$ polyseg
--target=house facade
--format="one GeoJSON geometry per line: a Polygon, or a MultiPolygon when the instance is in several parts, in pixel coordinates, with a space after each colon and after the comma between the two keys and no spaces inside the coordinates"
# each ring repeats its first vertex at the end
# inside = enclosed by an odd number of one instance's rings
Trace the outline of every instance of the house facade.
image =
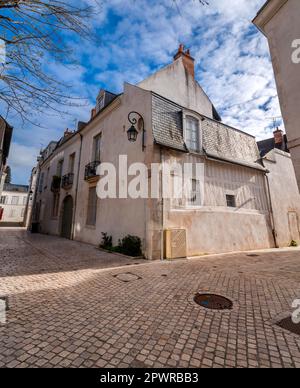
{"type": "MultiPolygon", "coordinates": [[[[194,61],[189,52],[180,46],[173,63],[137,85],[125,84],[123,94],[117,95],[101,91],[88,123],[80,123],[76,132],[67,132],[46,157],[42,155],[38,164],[39,176],[37,186],[33,219],[40,231],[98,245],[104,232],[113,237],[114,245],[125,235],[134,235],[141,238],[145,257],[149,259],[172,258],[210,253],[275,247],[277,243],[267,179],[268,171],[261,160],[255,138],[242,131],[223,124],[216,109],[195,78],[194,61]],[[172,192],[177,190],[181,175],[179,166],[193,166],[187,184],[181,184],[181,195],[165,195],[166,186],[172,192]],[[116,181],[115,195],[99,197],[99,187],[110,187],[109,175],[116,181]],[[134,115],[136,132],[134,142],[130,142],[128,132],[130,113],[134,115]],[[147,180],[146,189],[141,190],[141,174],[147,180]],[[169,179],[165,179],[164,169],[170,172],[169,179]],[[198,165],[200,173],[194,172],[198,165]]],[[[281,228],[280,222],[276,227],[281,228]]]]}
{"type": "Polygon", "coordinates": [[[290,151],[296,173],[299,189],[300,187],[300,140],[299,117],[300,95],[300,23],[300,4],[299,0],[268,0],[264,6],[258,13],[253,22],[268,39],[280,104],[288,139],[288,147],[290,151]]]}
{"type": "Polygon", "coordinates": [[[11,225],[16,225],[23,226],[26,211],[28,196],[28,186],[12,184],[5,184],[3,191],[0,198],[0,204],[2,208],[0,220],[0,226],[11,225]]]}

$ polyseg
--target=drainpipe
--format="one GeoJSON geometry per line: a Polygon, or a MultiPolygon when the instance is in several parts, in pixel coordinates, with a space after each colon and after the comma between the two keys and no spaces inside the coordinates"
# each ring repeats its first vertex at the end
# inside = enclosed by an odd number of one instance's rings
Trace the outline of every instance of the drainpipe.
{"type": "Polygon", "coordinates": [[[75,198],[74,207],[74,213],[72,226],[71,239],[74,240],[75,228],[76,213],[77,209],[78,193],[79,184],[80,172],[81,159],[82,151],[83,135],[81,134],[79,134],[80,138],[80,147],[78,165],[77,179],[76,186],[75,198]]]}
{"type": "Polygon", "coordinates": [[[279,248],[277,241],[276,232],[275,222],[274,215],[272,200],[270,186],[269,178],[267,174],[269,173],[267,172],[265,172],[265,176],[267,184],[267,188],[269,201],[270,215],[271,216],[272,232],[273,236],[276,249],[277,248],[279,248]]]}
{"type": "MultiPolygon", "coordinates": [[[[163,262],[164,258],[164,234],[165,216],[164,208],[163,183],[163,169],[161,172],[161,179],[160,186],[161,194],[161,198],[162,206],[161,204],[162,209],[161,228],[161,259],[163,262]]],[[[160,159],[161,167],[163,167],[164,159],[162,148],[160,146],[160,159]]]]}

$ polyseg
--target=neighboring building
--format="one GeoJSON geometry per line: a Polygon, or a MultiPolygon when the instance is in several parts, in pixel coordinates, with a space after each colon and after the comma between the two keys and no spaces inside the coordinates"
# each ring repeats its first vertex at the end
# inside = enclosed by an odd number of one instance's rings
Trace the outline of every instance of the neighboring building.
{"type": "MultiPolygon", "coordinates": [[[[276,231],[272,214],[267,182],[267,169],[262,163],[255,138],[247,133],[223,124],[213,104],[195,79],[194,60],[181,45],[172,63],[136,86],[125,83],[123,93],[97,104],[88,123],[80,123],[75,133],[66,132],[50,155],[41,158],[38,165],[39,175],[33,221],[38,222],[40,231],[98,245],[103,231],[112,236],[114,244],[127,234],[139,236],[143,243],[143,253],[149,259],[161,259],[171,250],[171,257],[193,256],[205,253],[224,252],[276,247],[275,238],[286,225],[285,221],[276,223],[276,231]],[[124,192],[119,199],[98,199],[95,189],[100,179],[96,169],[100,164],[111,163],[118,167],[119,155],[126,155],[128,167],[135,163],[146,164],[148,181],[152,183],[151,165],[158,162],[171,167],[176,162],[201,163],[204,168],[204,186],[201,186],[197,176],[193,176],[191,184],[185,187],[185,195],[181,200],[164,198],[161,188],[156,199],[140,198],[127,198],[124,192]],[[144,119],[146,134],[142,133],[142,121],[136,121],[139,132],[135,142],[128,142],[128,114],[133,111],[139,113],[144,119]],[[205,203],[198,200],[200,190],[205,203]]],[[[118,187],[121,191],[127,180],[129,184],[134,181],[121,168],[117,168],[118,187]]],[[[175,170],[172,176],[173,182],[178,178],[175,170]]],[[[294,202],[289,204],[288,199],[285,206],[294,206],[294,202]]],[[[160,174],[160,183],[165,178],[160,174]]],[[[107,92],[101,91],[101,98],[107,92]]]]}
{"type": "Polygon", "coordinates": [[[33,220],[33,210],[36,196],[37,188],[37,184],[39,171],[38,167],[34,167],[32,170],[31,174],[29,187],[26,207],[24,221],[24,226],[29,229],[31,229],[31,227],[33,220]]]}
{"type": "Polygon", "coordinates": [[[8,158],[10,147],[12,136],[13,129],[6,121],[1,115],[0,117],[0,197],[2,192],[5,181],[6,176],[5,171],[6,166],[6,162],[8,158]]]}
{"type": "Polygon", "coordinates": [[[1,207],[3,208],[2,215],[0,219],[0,226],[7,225],[18,225],[23,226],[27,203],[28,191],[28,186],[12,184],[5,184],[0,200],[1,207]]]}
{"type": "Polygon", "coordinates": [[[253,22],[268,39],[278,92],[283,117],[288,138],[288,147],[290,151],[295,169],[299,188],[300,188],[300,134],[299,121],[300,117],[299,113],[300,101],[300,0],[269,0],[258,13],[253,22]]]}
{"type": "Polygon", "coordinates": [[[276,234],[276,243],[278,247],[288,246],[292,240],[299,242],[300,202],[300,197],[298,189],[297,182],[290,154],[274,147],[263,158],[263,164],[268,170],[270,174],[267,174],[272,206],[271,213],[273,219],[274,227],[276,234]]]}
{"type": "Polygon", "coordinates": [[[271,150],[276,149],[289,153],[287,136],[285,135],[283,131],[278,128],[273,133],[274,137],[260,141],[257,143],[259,148],[260,156],[263,157],[271,151],[271,150]]]}

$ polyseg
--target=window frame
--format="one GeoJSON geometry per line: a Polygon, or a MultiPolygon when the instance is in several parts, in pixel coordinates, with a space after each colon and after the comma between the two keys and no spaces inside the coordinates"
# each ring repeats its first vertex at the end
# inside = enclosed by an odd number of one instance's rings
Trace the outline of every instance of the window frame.
{"type": "Polygon", "coordinates": [[[68,169],[70,174],[74,174],[75,170],[75,166],[76,152],[73,152],[73,153],[69,155],[69,164],[68,169]]]}
{"type": "Polygon", "coordinates": [[[58,193],[53,193],[53,197],[52,210],[52,218],[58,218],[59,216],[60,194],[58,193]]]}
{"type": "Polygon", "coordinates": [[[226,207],[230,209],[236,209],[237,207],[237,196],[234,194],[230,193],[226,193],[225,195],[226,201],[226,207]],[[230,205],[230,201],[233,200],[233,201],[230,205]]]}
{"type": "Polygon", "coordinates": [[[59,160],[57,164],[56,172],[56,176],[60,177],[64,176],[63,175],[64,160],[63,158],[59,160]]]}
{"type": "Polygon", "coordinates": [[[88,190],[88,196],[86,212],[86,226],[91,228],[95,228],[97,224],[97,220],[98,202],[97,190],[96,186],[90,186],[88,190]],[[95,205],[93,210],[93,214],[91,217],[91,211],[92,207],[91,200],[91,192],[94,191],[95,191],[95,202],[92,204],[95,205]]]}
{"type": "Polygon", "coordinates": [[[14,206],[18,206],[20,201],[19,200],[19,196],[13,196],[11,197],[11,201],[10,205],[14,206]]]}
{"type": "Polygon", "coordinates": [[[101,160],[101,148],[102,136],[102,132],[101,132],[93,137],[92,148],[92,158],[91,162],[100,162],[101,160]],[[97,156],[96,153],[97,149],[96,148],[96,142],[98,138],[99,140],[99,151],[98,149],[99,154],[97,156]]]}
{"type": "Polygon", "coordinates": [[[190,153],[201,153],[202,151],[202,146],[203,142],[202,135],[202,122],[201,117],[195,114],[188,112],[184,112],[183,117],[183,127],[184,141],[190,153]],[[197,149],[193,149],[189,147],[189,145],[187,141],[188,135],[188,120],[191,120],[199,122],[198,123],[198,130],[197,149]]]}

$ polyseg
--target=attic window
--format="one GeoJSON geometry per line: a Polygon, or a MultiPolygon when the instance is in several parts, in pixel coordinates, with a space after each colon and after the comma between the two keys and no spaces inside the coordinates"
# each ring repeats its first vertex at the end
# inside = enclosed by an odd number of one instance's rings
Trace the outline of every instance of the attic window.
{"type": "Polygon", "coordinates": [[[97,104],[96,108],[97,112],[98,112],[104,108],[104,105],[105,97],[103,94],[101,97],[100,95],[97,99],[97,104]]]}
{"type": "Polygon", "coordinates": [[[236,199],[235,195],[226,195],[227,207],[234,208],[236,208],[236,199]]]}
{"type": "Polygon", "coordinates": [[[199,125],[199,121],[195,118],[191,116],[187,116],[186,119],[186,124],[185,139],[187,146],[190,151],[199,151],[200,149],[200,144],[199,125]]]}

